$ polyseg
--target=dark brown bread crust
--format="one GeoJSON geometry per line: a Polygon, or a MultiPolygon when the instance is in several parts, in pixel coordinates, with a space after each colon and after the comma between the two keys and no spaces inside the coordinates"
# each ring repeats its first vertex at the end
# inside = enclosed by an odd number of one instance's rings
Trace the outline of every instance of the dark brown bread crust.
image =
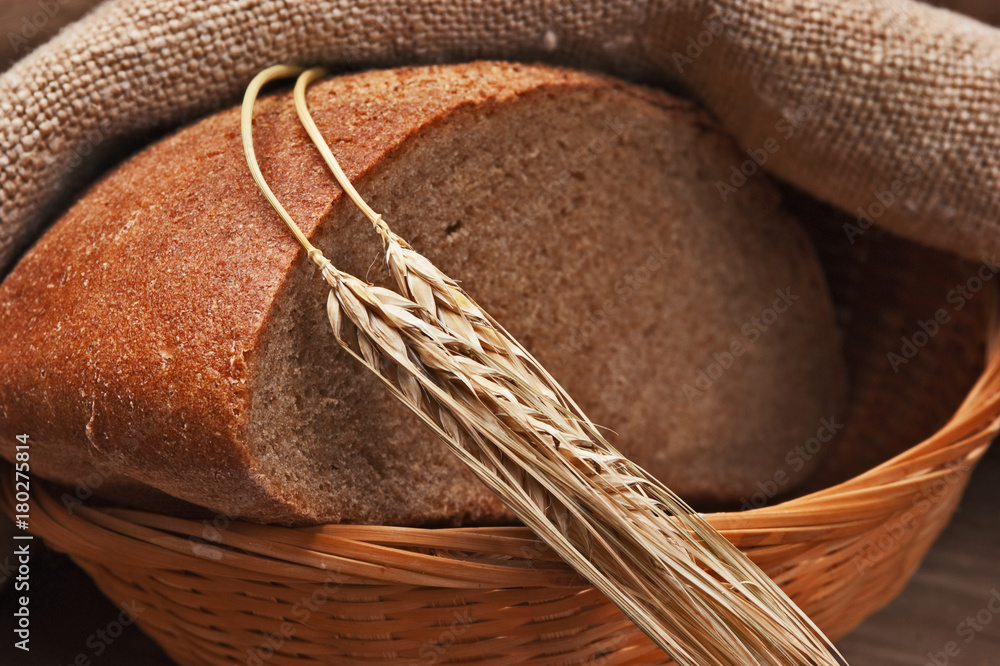
{"type": "MultiPolygon", "coordinates": [[[[14,432],[31,433],[37,474],[72,485],[98,462],[115,470],[97,493],[146,506],[152,496],[136,490],[135,480],[220,512],[268,522],[303,523],[337,520],[412,524],[496,521],[510,515],[419,423],[336,350],[331,338],[315,340],[322,318],[323,283],[310,271],[295,243],[260,196],[247,172],[238,137],[237,109],[205,119],[148,149],[92,189],[30,252],[0,288],[0,308],[7,333],[0,343],[0,433],[7,458],[14,432]],[[316,436],[307,420],[319,408],[369,415],[338,423],[354,432],[329,432],[330,444],[299,458],[289,442],[316,436]],[[286,384],[269,385],[270,378],[288,370],[285,360],[297,363],[291,380],[311,387],[310,373],[322,363],[336,364],[329,393],[290,392],[286,384]],[[294,332],[273,329],[305,321],[314,347],[301,355],[274,350],[294,332]]],[[[657,390],[600,408],[601,384],[587,368],[604,362],[597,337],[557,349],[544,335],[582,326],[595,309],[587,294],[574,293],[571,275],[563,276],[571,307],[552,306],[553,318],[530,316],[531,325],[518,324],[518,308],[546,308],[530,301],[532,285],[496,277],[489,259],[450,254],[447,240],[419,237],[426,228],[406,225],[407,201],[380,200],[400,175],[392,169],[461,120],[469,130],[519,105],[547,98],[558,114],[582,98],[619,106],[637,122],[699,128],[707,157],[680,154],[694,173],[715,162],[720,177],[737,156],[704,116],[689,104],[602,77],[557,69],[490,63],[403,69],[342,77],[316,86],[309,94],[320,127],[344,168],[406,237],[469,286],[471,293],[526,341],[596,416],[614,428],[619,414],[629,435],[642,435],[641,423],[657,421],[657,390]]],[[[770,293],[794,274],[812,299],[793,314],[815,352],[785,372],[760,375],[763,381],[792,380],[792,387],[759,386],[761,392],[793,390],[810,410],[794,405],[774,425],[781,435],[764,456],[752,449],[712,468],[688,467],[691,494],[718,500],[754,487],[746,478],[727,488],[725,477],[759,456],[765,469],[838,403],[842,378],[826,292],[807,243],[789,220],[780,220],[757,249],[774,245],[779,268],[733,267],[770,293]]],[[[341,267],[365,275],[378,247],[355,238],[367,231],[355,221],[296,119],[287,93],[260,102],[253,125],[257,153],[268,181],[307,235],[313,235],[341,267]]],[[[745,314],[770,302],[735,308],[727,315],[735,327],[701,340],[690,323],[682,344],[706,357],[727,345],[745,314]]],[[[687,267],[686,283],[707,298],[740,301],[738,282],[718,288],[702,284],[728,266],[687,267]]],[[[764,183],[749,183],[736,215],[766,218],[775,214],[776,198],[764,183]]],[[[419,162],[408,177],[414,188],[434,187],[436,164],[419,162]]],[[[613,245],[596,269],[614,276],[632,270],[613,245]]],[[[707,200],[715,174],[685,173],[675,177],[697,181],[710,210],[720,202],[707,200]]],[[[662,457],[648,437],[632,450],[651,461],[662,457]]],[[[510,248],[516,262],[535,263],[532,253],[510,248]]],[[[626,332],[658,322],[619,321],[626,332]]],[[[569,244],[585,250],[594,240],[580,237],[569,244]]],[[[795,339],[794,327],[769,344],[795,339]]],[[[765,401],[757,396],[752,409],[770,410],[765,401]]],[[[657,351],[676,354],[676,346],[652,346],[657,351]]],[[[676,470],[668,480],[684,482],[676,470]]]]}

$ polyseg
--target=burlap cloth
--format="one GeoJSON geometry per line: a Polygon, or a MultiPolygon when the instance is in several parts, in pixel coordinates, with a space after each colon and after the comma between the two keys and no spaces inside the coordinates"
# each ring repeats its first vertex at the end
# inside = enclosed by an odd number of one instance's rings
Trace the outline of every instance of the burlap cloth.
{"type": "MultiPolygon", "coordinates": [[[[274,62],[324,63],[335,70],[480,58],[541,60],[591,68],[688,91],[706,105],[743,147],[748,161],[732,165],[729,179],[718,183],[720,197],[738,196],[741,179],[768,171],[855,215],[857,234],[873,222],[915,239],[977,259],[1000,249],[1000,129],[1000,32],[968,18],[907,0],[572,0],[556,1],[322,0],[298,2],[275,0],[110,0],[14,65],[0,77],[0,276],[93,173],[93,166],[127,140],[172,126],[236,101],[253,73],[274,62]]],[[[34,5],[58,13],[66,0],[36,0],[34,5]]]]}

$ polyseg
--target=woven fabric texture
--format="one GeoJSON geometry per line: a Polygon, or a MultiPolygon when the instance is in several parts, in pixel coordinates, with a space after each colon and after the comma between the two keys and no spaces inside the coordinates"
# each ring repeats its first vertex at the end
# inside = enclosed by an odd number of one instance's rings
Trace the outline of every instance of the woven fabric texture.
{"type": "Polygon", "coordinates": [[[128,142],[236,102],[253,73],[274,62],[324,63],[336,71],[365,67],[489,58],[547,61],[594,69],[687,91],[706,105],[743,147],[747,160],[734,165],[717,184],[721,198],[738,197],[743,181],[768,171],[855,215],[858,223],[844,232],[854,236],[874,222],[914,239],[978,259],[999,249],[1000,185],[1000,32],[968,18],[908,0],[499,0],[495,3],[466,0],[109,0],[0,75],[0,276],[5,272],[72,195],[94,176],[93,166],[128,142]]]}

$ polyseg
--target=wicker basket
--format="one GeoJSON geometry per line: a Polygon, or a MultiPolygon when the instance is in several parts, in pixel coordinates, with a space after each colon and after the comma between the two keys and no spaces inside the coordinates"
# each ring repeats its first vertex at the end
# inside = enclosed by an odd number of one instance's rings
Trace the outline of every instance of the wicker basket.
{"type": "MultiPolygon", "coordinates": [[[[666,664],[665,656],[601,594],[585,584],[525,528],[426,529],[341,525],[297,529],[227,521],[196,521],[122,509],[81,506],[69,513],[56,489],[33,486],[32,530],[52,547],[69,554],[113,601],[142,608],[136,622],[181,664],[432,663],[666,664]]],[[[1000,352],[994,319],[996,292],[986,287],[896,373],[885,357],[916,324],[944,306],[947,290],[976,270],[944,255],[871,233],[862,245],[850,246],[817,232],[836,300],[845,314],[846,346],[854,393],[845,433],[821,483],[850,479],[807,495],[747,512],[709,514],[710,521],[778,581],[831,638],[840,637],[899,593],[957,506],[970,472],[1000,427],[1000,352]],[[891,458],[861,474],[854,468],[891,458]]],[[[10,512],[12,474],[3,473],[5,509],[10,512]]]]}

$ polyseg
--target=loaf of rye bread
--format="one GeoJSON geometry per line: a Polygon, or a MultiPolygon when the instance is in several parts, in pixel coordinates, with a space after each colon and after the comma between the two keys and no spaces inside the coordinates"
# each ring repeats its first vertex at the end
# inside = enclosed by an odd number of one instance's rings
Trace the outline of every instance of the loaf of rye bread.
{"type": "MultiPolygon", "coordinates": [[[[402,236],[450,275],[534,353],[626,454],[694,502],[731,501],[756,491],[844,404],[845,375],[829,297],[811,245],[763,176],[751,177],[736,195],[722,197],[716,185],[746,158],[693,103],[605,77],[541,66],[483,62],[359,73],[312,86],[308,99],[319,128],[360,192],[402,236]]],[[[33,473],[72,487],[100,471],[94,494],[139,507],[164,507],[167,496],[250,520],[283,523],[471,524],[508,520],[511,514],[380,382],[338,348],[325,315],[325,284],[257,190],[247,170],[239,137],[239,111],[233,108],[193,124],[128,160],[84,195],[22,260],[0,288],[0,441],[9,460],[16,433],[31,435],[33,473]]],[[[255,146],[265,177],[301,227],[339,268],[379,284],[389,283],[376,236],[333,181],[297,119],[287,90],[258,101],[254,123],[255,146]]],[[[806,477],[816,460],[791,468],[788,489],[806,477]]]]}

